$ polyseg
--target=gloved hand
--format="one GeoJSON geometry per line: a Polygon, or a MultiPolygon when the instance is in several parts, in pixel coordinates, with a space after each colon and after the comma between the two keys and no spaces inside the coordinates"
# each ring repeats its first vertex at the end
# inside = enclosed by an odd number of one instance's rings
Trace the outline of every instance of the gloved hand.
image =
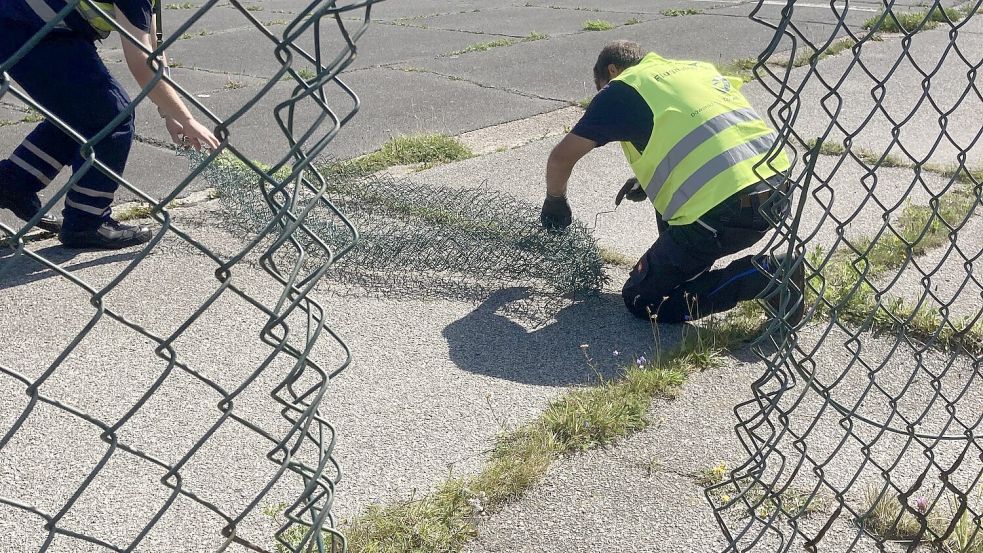
{"type": "Polygon", "coordinates": [[[570,225],[572,221],[572,212],[565,196],[557,197],[551,196],[547,194],[542,210],[540,219],[543,227],[549,230],[560,230],[564,229],[570,225]]]}
{"type": "Polygon", "coordinates": [[[616,208],[625,199],[635,202],[644,201],[647,197],[646,192],[641,187],[636,177],[633,177],[628,179],[618,193],[615,200],[616,208]]]}

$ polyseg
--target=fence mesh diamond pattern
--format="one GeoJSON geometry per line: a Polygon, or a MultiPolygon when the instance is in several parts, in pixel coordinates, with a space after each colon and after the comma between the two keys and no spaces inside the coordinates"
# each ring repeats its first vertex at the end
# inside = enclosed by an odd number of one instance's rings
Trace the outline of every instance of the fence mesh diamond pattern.
{"type": "Polygon", "coordinates": [[[782,5],[759,1],[750,19],[775,31],[775,38],[753,68],[758,80],[748,86],[771,98],[768,114],[788,150],[800,154],[792,176],[798,211],[787,221],[779,222],[772,249],[801,252],[806,268],[806,321],[794,328],[776,321],[755,346],[768,369],[752,386],[753,398],[736,406],[736,430],[748,460],[706,492],[731,551],[982,551],[983,445],[979,440],[983,401],[983,280],[981,276],[983,149],[983,98],[977,77],[983,64],[980,1],[959,6],[843,3],[803,7],[790,0],[782,5]]]}
{"type": "MultiPolygon", "coordinates": [[[[163,197],[153,197],[138,184],[114,173],[94,155],[92,146],[105,136],[82,137],[19,88],[6,72],[80,3],[73,0],[12,58],[0,63],[0,102],[32,110],[78,140],[84,163],[44,206],[49,212],[86,171],[100,171],[119,183],[121,192],[150,204],[143,215],[155,220],[152,242],[130,254],[89,257],[72,267],[73,256],[56,248],[37,248],[30,223],[19,228],[0,224],[0,236],[6,243],[0,262],[4,288],[40,286],[34,312],[20,314],[30,323],[5,325],[9,349],[0,361],[0,547],[5,551],[195,551],[235,549],[290,551],[336,551],[345,548],[330,513],[340,471],[333,458],[335,430],[320,412],[330,381],[350,363],[347,347],[328,325],[328,312],[309,294],[336,261],[351,251],[358,233],[326,195],[326,179],[311,165],[356,113],[359,100],[338,76],[355,59],[356,43],[368,27],[373,0],[290,2],[274,21],[261,20],[262,9],[237,1],[165,6],[171,27],[149,57],[157,78],[132,98],[123,117],[136,116],[138,129],[149,91],[161,80],[170,83],[223,143],[190,172],[156,177],[178,181],[163,197]],[[192,78],[170,54],[175,76],[166,76],[159,61],[205,24],[249,29],[265,56],[251,61],[272,69],[231,114],[209,111],[206,94],[192,94],[179,83],[192,78]],[[266,211],[262,227],[235,251],[221,248],[209,233],[182,224],[172,213],[175,198],[186,196],[198,175],[218,156],[237,160],[264,195],[266,211]],[[238,147],[259,113],[270,118],[262,128],[271,145],[264,153],[272,168],[252,161],[257,154],[238,147]],[[308,227],[308,214],[316,209],[334,213],[339,231],[329,245],[308,227]],[[151,252],[193,252],[192,270],[175,279],[164,258],[151,252]],[[19,351],[14,334],[25,325],[25,343],[39,351],[19,351]],[[62,298],[58,306],[46,302],[48,296],[62,298]]],[[[135,45],[135,40],[114,22],[114,29],[135,45]]]]}

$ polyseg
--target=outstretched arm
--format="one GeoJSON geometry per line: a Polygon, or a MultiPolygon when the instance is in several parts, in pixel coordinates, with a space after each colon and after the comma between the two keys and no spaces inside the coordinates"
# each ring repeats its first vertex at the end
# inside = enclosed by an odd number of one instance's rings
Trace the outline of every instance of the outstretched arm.
{"type": "Polygon", "coordinates": [[[564,197],[566,194],[568,181],[575,165],[579,160],[596,147],[597,143],[592,140],[569,133],[554,147],[548,159],[546,173],[547,195],[554,197],[564,197]]]}
{"type": "MultiPolygon", "coordinates": [[[[198,149],[203,147],[218,148],[219,142],[213,133],[196,121],[176,91],[162,79],[147,95],[158,107],[174,140],[178,142],[178,136],[182,135],[190,141],[191,145],[198,149]]],[[[126,64],[134,78],[141,87],[145,87],[155,78],[155,73],[148,64],[149,57],[138,45],[133,43],[125,36],[120,36],[126,64]]],[[[117,22],[144,47],[152,51],[155,47],[156,37],[134,25],[123,14],[117,13],[117,22]]],[[[153,21],[149,28],[153,29],[153,21]]]]}

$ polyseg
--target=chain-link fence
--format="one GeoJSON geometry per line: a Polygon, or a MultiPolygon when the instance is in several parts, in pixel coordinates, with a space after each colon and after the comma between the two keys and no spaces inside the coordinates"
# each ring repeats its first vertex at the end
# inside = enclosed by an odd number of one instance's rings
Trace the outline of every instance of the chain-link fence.
{"type": "Polygon", "coordinates": [[[750,17],[775,31],[775,38],[753,69],[758,80],[745,90],[769,100],[768,116],[798,159],[791,177],[797,208],[788,221],[776,222],[777,236],[770,247],[779,252],[799,252],[806,265],[806,320],[793,328],[776,320],[755,346],[768,368],[752,386],[753,398],[736,406],[737,433],[748,457],[727,479],[707,492],[731,551],[983,551],[983,444],[979,439],[983,409],[983,279],[980,274],[983,216],[983,98],[977,77],[983,63],[983,23],[979,3],[915,5],[831,2],[821,18],[822,6],[799,7],[791,0],[781,5],[759,1],[750,17]]]}
{"type": "MultiPolygon", "coordinates": [[[[168,26],[156,50],[143,48],[156,77],[136,94],[120,116],[97,134],[85,137],[27,94],[7,74],[32,49],[59,34],[80,0],[69,0],[63,10],[49,14],[47,25],[0,66],[0,99],[8,109],[27,109],[79,142],[74,173],[44,203],[43,212],[56,213],[60,202],[87,172],[101,172],[119,184],[118,195],[128,194],[150,205],[140,215],[151,222],[154,238],[143,247],[124,254],[69,253],[37,237],[32,224],[0,224],[5,245],[0,265],[3,288],[22,287],[18,297],[36,297],[31,305],[5,300],[4,309],[24,309],[15,317],[4,316],[5,350],[0,362],[0,547],[5,551],[189,551],[220,550],[333,551],[345,548],[330,513],[339,472],[333,456],[335,430],[319,410],[332,379],[350,363],[347,347],[328,325],[325,309],[309,294],[357,241],[357,231],[328,197],[328,181],[312,164],[358,111],[358,97],[338,76],[355,58],[357,41],[367,29],[374,0],[244,3],[238,1],[164,5],[168,26]],[[134,117],[139,130],[151,90],[163,80],[173,87],[207,127],[214,127],[222,144],[190,172],[159,173],[140,182],[116,173],[93,153],[121,121],[134,117]],[[247,30],[262,55],[249,62],[275,68],[226,114],[210,108],[207,94],[192,94],[181,82],[195,77],[170,56],[175,75],[166,74],[160,61],[204,23],[247,30]],[[198,185],[197,176],[217,157],[237,160],[264,201],[255,234],[239,241],[217,240],[207,226],[184,225],[174,208],[198,185]],[[265,115],[263,134],[273,146],[264,152],[271,168],[257,163],[239,144],[254,130],[248,118],[265,115]],[[330,244],[310,227],[310,212],[331,213],[336,221],[330,244]],[[192,261],[177,269],[166,256],[169,251],[195,252],[192,261]],[[162,194],[148,192],[151,181],[167,184],[162,194]],[[263,8],[279,17],[268,21],[263,8]]],[[[107,40],[101,54],[111,68],[123,67],[120,55],[107,40]]],[[[113,18],[106,18],[127,42],[138,44],[113,18]]],[[[228,54],[228,49],[205,48],[200,56],[228,54]]],[[[239,87],[230,76],[226,89],[239,87]]]]}

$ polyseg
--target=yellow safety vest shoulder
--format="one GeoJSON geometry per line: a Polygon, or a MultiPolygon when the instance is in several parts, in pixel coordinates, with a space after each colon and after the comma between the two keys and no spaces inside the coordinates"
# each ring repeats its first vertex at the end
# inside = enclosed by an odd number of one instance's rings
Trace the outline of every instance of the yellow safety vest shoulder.
{"type": "Polygon", "coordinates": [[[743,81],[721,75],[712,64],[694,61],[668,60],[651,52],[637,65],[623,71],[615,80],[623,82],[637,91],[650,107],[654,116],[653,132],[644,150],[640,152],[629,142],[622,143],[625,154],[639,182],[656,209],[670,225],[690,224],[735,192],[790,168],[790,163],[784,150],[774,148],[777,135],[756,113],[739,89],[743,81]]]}
{"type": "Polygon", "coordinates": [[[94,30],[100,39],[106,39],[114,28],[107,19],[102,16],[92,5],[98,6],[101,10],[115,19],[115,5],[111,2],[100,2],[92,0],[81,0],[77,8],[78,11],[94,30]]]}
{"type": "MultiPolygon", "coordinates": [[[[91,0],[81,0],[76,7],[76,10],[95,32],[99,39],[106,39],[115,27],[95,8],[97,7],[115,20],[116,13],[115,4],[110,2],[91,0]]],[[[57,11],[44,0],[25,0],[28,6],[44,21],[48,22],[56,18],[57,11]]],[[[153,0],[152,5],[156,5],[157,0],[153,0]]]]}

